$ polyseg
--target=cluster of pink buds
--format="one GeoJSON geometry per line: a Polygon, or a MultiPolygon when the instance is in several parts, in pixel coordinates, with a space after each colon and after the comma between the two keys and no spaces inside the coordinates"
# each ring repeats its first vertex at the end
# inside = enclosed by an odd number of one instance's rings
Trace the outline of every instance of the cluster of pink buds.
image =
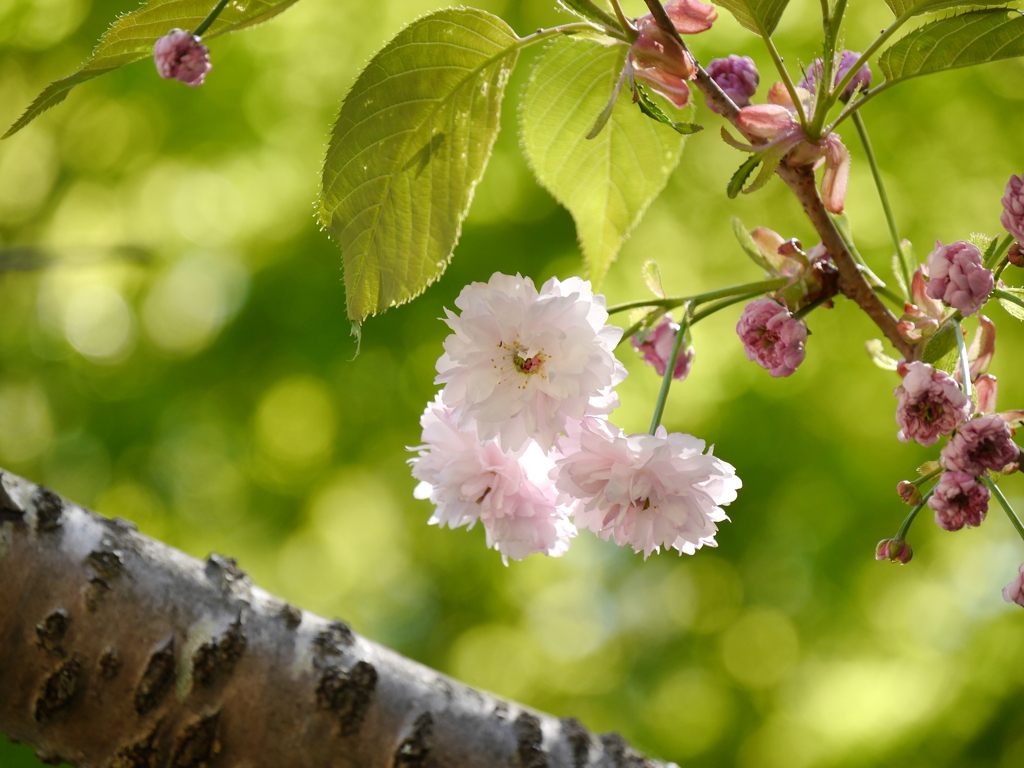
{"type": "MultiPolygon", "coordinates": [[[[727,518],[721,507],[734,500],[741,483],[733,467],[717,458],[700,439],[659,428],[655,434],[626,435],[607,419],[618,403],[614,388],[627,374],[612,352],[624,331],[609,324],[604,296],[594,295],[588,280],[551,278],[538,292],[529,278],[495,273],[487,283],[468,284],[455,302],[462,314],[446,311],[451,332],[436,367],[442,389],[421,418],[423,444],[413,449],[412,474],[421,482],[414,493],[436,505],[430,523],[453,528],[483,523],[488,546],[499,550],[506,562],[537,553],[562,556],[580,527],[649,555],[663,547],[691,554],[704,545],[714,546],[717,523],[727,518]]],[[[680,328],[667,316],[636,345],[663,375],[680,328]]],[[[692,350],[678,359],[673,375],[684,378],[692,361],[692,350]]]]}
{"type": "MultiPolygon", "coordinates": [[[[731,54],[725,58],[714,59],[707,64],[706,72],[714,81],[738,107],[749,106],[760,82],[759,73],[753,60],[749,57],[731,54]]],[[[718,113],[719,109],[709,101],[708,106],[712,111],[718,113]]]]}
{"type": "MultiPolygon", "coordinates": [[[[667,99],[677,108],[683,108],[690,103],[690,91],[687,81],[694,79],[697,69],[693,58],[672,35],[659,27],[650,13],[637,19],[636,24],[638,35],[630,49],[627,61],[627,70],[634,80],[646,85],[667,99]]],[[[678,34],[696,34],[710,29],[718,15],[712,6],[696,0],[670,0],[664,7],[678,34]]]]}
{"type": "Polygon", "coordinates": [[[166,79],[175,79],[191,87],[197,87],[203,84],[205,77],[212,68],[207,47],[201,43],[200,38],[188,31],[175,28],[166,35],[158,39],[154,46],[154,61],[160,77],[166,79]]]}

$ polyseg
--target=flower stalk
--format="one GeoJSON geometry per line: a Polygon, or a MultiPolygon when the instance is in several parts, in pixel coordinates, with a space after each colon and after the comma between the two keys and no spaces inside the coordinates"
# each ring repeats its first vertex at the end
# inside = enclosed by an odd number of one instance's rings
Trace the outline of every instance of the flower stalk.
{"type": "Polygon", "coordinates": [[[649,432],[654,435],[660,425],[666,404],[668,393],[670,389],[679,354],[690,326],[691,315],[690,317],[691,304],[686,302],[671,355],[668,362],[655,407],[649,432]]]}

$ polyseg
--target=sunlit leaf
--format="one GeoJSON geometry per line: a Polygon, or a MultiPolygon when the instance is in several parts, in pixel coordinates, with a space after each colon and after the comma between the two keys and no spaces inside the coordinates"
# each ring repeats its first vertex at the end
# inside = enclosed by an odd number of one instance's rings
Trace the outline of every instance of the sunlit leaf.
{"type": "Polygon", "coordinates": [[[591,279],[598,285],[630,232],[637,224],[647,206],[664,187],[681,154],[685,139],[671,128],[646,117],[626,97],[618,100],[604,129],[591,141],[585,138],[618,82],[627,49],[622,45],[608,46],[586,39],[560,39],[543,51],[526,89],[520,113],[520,127],[524,154],[541,184],[573,215],[591,279]]]}
{"type": "MultiPolygon", "coordinates": [[[[150,0],[141,8],[119,17],[103,35],[89,59],[78,71],[47,86],[3,136],[5,138],[20,130],[46,110],[62,102],[74,86],[128,64],[152,57],[154,42],[173,28],[190,30],[196,28],[214,7],[217,0],[150,0]]],[[[296,2],[296,0],[249,0],[228,4],[203,36],[205,41],[223,34],[258,24],[280,13],[296,2]]]]}
{"type": "Polygon", "coordinates": [[[767,272],[773,271],[771,266],[758,247],[750,233],[746,228],[741,219],[734,216],[731,221],[734,233],[741,247],[748,257],[756,264],[767,272]]]}
{"type": "Polygon", "coordinates": [[[954,8],[960,8],[984,6],[1003,6],[1007,5],[1007,0],[972,0],[968,2],[961,0],[885,0],[895,16],[899,17],[908,12],[912,15],[924,14],[954,8]]]}
{"type": "Polygon", "coordinates": [[[737,197],[743,189],[748,179],[753,172],[765,159],[763,151],[751,155],[744,161],[731,178],[727,188],[727,196],[731,199],[737,197]]]}
{"type": "Polygon", "coordinates": [[[1001,287],[994,292],[998,298],[1000,305],[1011,315],[1017,319],[1024,321],[1024,289],[1016,288],[1001,287]]]}
{"type": "Polygon", "coordinates": [[[957,361],[957,344],[955,335],[958,331],[956,324],[946,321],[927,342],[921,356],[922,361],[948,372],[952,371],[957,361]]]}
{"type": "Polygon", "coordinates": [[[672,128],[680,134],[689,135],[703,130],[703,126],[689,122],[673,121],[660,107],[641,85],[635,84],[638,101],[638,105],[643,113],[649,117],[672,128]]]}
{"type": "Polygon", "coordinates": [[[355,322],[414,298],[441,275],[449,262],[476,185],[483,173],[498,132],[501,100],[517,55],[516,36],[504,21],[481,10],[443,10],[422,18],[405,28],[365,67],[343,103],[326,158],[319,207],[320,222],[335,236],[343,252],[348,315],[355,322]]]}
{"type": "Polygon", "coordinates": [[[883,370],[896,371],[898,366],[898,362],[884,353],[883,343],[878,339],[872,339],[865,342],[865,347],[868,354],[876,365],[883,370]]]}
{"type": "Polygon", "coordinates": [[[642,266],[642,275],[645,283],[652,293],[659,298],[665,298],[665,292],[663,286],[660,267],[657,261],[653,259],[647,259],[642,266]]]}
{"type": "Polygon", "coordinates": [[[773,33],[787,5],[790,0],[721,0],[716,4],[724,7],[732,13],[741,26],[758,35],[768,36],[773,33]]]}
{"type": "Polygon", "coordinates": [[[912,31],[883,52],[878,61],[879,67],[890,83],[930,73],[1024,55],[1024,16],[1020,12],[1001,9],[974,11],[928,23],[912,31]]]}
{"type": "Polygon", "coordinates": [[[585,19],[614,28],[618,28],[618,21],[613,15],[597,5],[591,0],[558,0],[558,4],[567,10],[585,19]]]}

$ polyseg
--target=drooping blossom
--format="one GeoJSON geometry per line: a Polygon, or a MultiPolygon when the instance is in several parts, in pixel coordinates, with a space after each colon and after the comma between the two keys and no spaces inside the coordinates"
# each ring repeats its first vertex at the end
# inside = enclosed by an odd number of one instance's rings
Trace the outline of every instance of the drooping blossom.
{"type": "MultiPolygon", "coordinates": [[[[647,364],[653,366],[659,376],[664,376],[681,326],[674,322],[671,314],[666,314],[657,326],[641,338],[639,333],[632,336],[631,343],[642,355],[647,364]]],[[[691,345],[680,349],[673,374],[673,379],[682,380],[688,376],[695,356],[695,349],[691,345]]]]}
{"type": "MultiPolygon", "coordinates": [[[[777,82],[769,91],[769,103],[744,107],[738,114],[737,123],[747,133],[767,140],[766,144],[755,146],[736,141],[723,128],[723,137],[733,146],[744,151],[764,153],[761,170],[756,179],[744,191],[749,193],[766,184],[784,157],[792,165],[817,167],[823,163],[824,167],[821,183],[821,193],[824,204],[831,213],[842,214],[849,177],[850,155],[838,134],[831,133],[815,141],[811,141],[799,122],[795,105],[787,89],[777,82]]],[[[802,88],[796,88],[797,95],[807,112],[810,105],[810,93],[802,88]]]]}
{"type": "Polygon", "coordinates": [[[915,441],[923,446],[931,446],[942,436],[950,434],[969,417],[972,407],[971,401],[966,397],[953,377],[929,364],[915,361],[908,364],[903,368],[906,372],[901,384],[893,392],[899,401],[896,412],[896,421],[900,428],[897,437],[902,442],[915,441]]]}
{"type": "Polygon", "coordinates": [[[663,547],[691,555],[703,545],[715,546],[716,524],[727,518],[721,507],[734,501],[742,484],[733,467],[705,450],[705,442],[687,434],[669,433],[661,426],[655,434],[627,434],[605,421],[591,419],[584,422],[575,446],[557,461],[557,486],[564,500],[573,500],[577,527],[590,529],[606,540],[613,538],[619,546],[628,544],[646,557],[663,547]]]}
{"type": "Polygon", "coordinates": [[[880,541],[876,547],[875,556],[878,561],[888,560],[895,563],[901,564],[905,564],[911,560],[913,555],[913,551],[911,545],[903,539],[894,538],[880,541]]]}
{"type": "MultiPolygon", "coordinates": [[[[869,66],[866,62],[856,73],[840,95],[842,101],[848,101],[859,87],[862,91],[869,87],[873,76],[869,66]]],[[[833,86],[838,85],[860,58],[861,54],[848,50],[844,50],[838,60],[833,81],[833,86]]],[[[807,69],[805,74],[798,86],[812,92],[816,90],[818,80],[823,76],[823,60],[817,57],[807,69]]]]}
{"type": "MultiPolygon", "coordinates": [[[[640,82],[666,98],[677,108],[683,108],[690,103],[690,91],[686,81],[693,79],[696,74],[696,64],[690,55],[672,35],[659,28],[652,15],[648,14],[637,19],[638,36],[630,48],[626,69],[633,79],[640,82]]],[[[696,0],[670,0],[665,9],[677,32],[681,34],[694,34],[708,30],[717,18],[717,13],[712,6],[696,0]]]]}
{"type": "Polygon", "coordinates": [[[531,279],[495,273],[487,283],[476,282],[465,287],[455,302],[462,315],[446,310],[446,321],[453,332],[444,341],[445,352],[437,362],[437,383],[443,384],[442,401],[455,410],[461,428],[468,429],[474,420],[481,440],[499,439],[503,450],[519,450],[532,437],[546,453],[569,419],[580,420],[587,414],[609,414],[619,403],[612,387],[623,380],[627,372],[612,352],[624,331],[606,323],[608,317],[604,296],[592,294],[590,282],[574,277],[561,282],[555,277],[546,282],[538,293],[531,279]]]}
{"type": "Polygon", "coordinates": [[[977,246],[965,241],[957,241],[946,246],[936,240],[936,247],[928,257],[927,262],[929,277],[927,284],[927,294],[931,299],[939,300],[961,312],[964,317],[974,314],[985,304],[994,287],[994,277],[992,272],[984,267],[982,255],[977,246]]]}
{"type": "Polygon", "coordinates": [[[197,87],[203,84],[206,75],[212,68],[210,61],[208,48],[202,44],[199,37],[187,31],[175,28],[164,36],[158,39],[154,45],[154,59],[157,71],[161,78],[178,80],[191,87],[197,87]]]}
{"type": "MultiPolygon", "coordinates": [[[[727,57],[710,60],[705,71],[739,108],[749,106],[759,84],[759,74],[754,61],[750,57],[731,54],[727,57]]],[[[712,112],[721,113],[709,100],[708,105],[712,112]]]]}
{"type": "Polygon", "coordinates": [[[1006,230],[1019,242],[1024,241],[1024,176],[1011,175],[1007,183],[1002,201],[1003,211],[1000,221],[1006,230]]]}
{"type": "Polygon", "coordinates": [[[962,426],[942,450],[940,456],[940,462],[946,470],[967,472],[973,476],[981,475],[987,470],[999,472],[1016,463],[1020,456],[1020,449],[1013,440],[1010,427],[1000,414],[989,414],[972,419],[962,426]]]}
{"type": "Polygon", "coordinates": [[[1020,606],[1024,607],[1024,564],[1022,564],[1019,569],[1018,575],[1008,584],[1002,590],[1002,595],[1004,600],[1008,603],[1015,603],[1020,606]]]}
{"type": "Polygon", "coordinates": [[[567,508],[557,502],[557,493],[550,475],[555,463],[532,440],[515,452],[504,452],[495,440],[481,441],[474,427],[460,428],[454,411],[443,403],[440,394],[427,407],[421,419],[423,445],[415,449],[419,455],[409,460],[413,476],[420,481],[414,492],[416,498],[430,500],[436,508],[428,523],[454,529],[464,525],[472,528],[479,520],[485,528],[488,548],[497,549],[505,560],[520,560],[535,552],[558,557],[566,552],[577,531],[569,518],[567,508]]]}
{"type": "Polygon", "coordinates": [[[773,377],[790,376],[804,360],[807,328],[803,321],[795,319],[785,307],[770,298],[763,297],[747,304],[737,324],[736,329],[749,359],[766,368],[773,377]]]}
{"type": "Polygon", "coordinates": [[[911,291],[913,302],[905,302],[905,312],[897,324],[897,328],[901,335],[909,341],[916,343],[933,335],[938,329],[940,324],[945,318],[948,312],[941,302],[931,298],[927,292],[927,283],[924,267],[916,269],[912,278],[911,291]]]}
{"type": "Polygon", "coordinates": [[[977,481],[976,477],[968,472],[956,471],[943,473],[928,502],[928,506],[935,511],[935,521],[943,530],[956,531],[964,527],[978,527],[985,518],[991,493],[987,487],[977,481]]]}

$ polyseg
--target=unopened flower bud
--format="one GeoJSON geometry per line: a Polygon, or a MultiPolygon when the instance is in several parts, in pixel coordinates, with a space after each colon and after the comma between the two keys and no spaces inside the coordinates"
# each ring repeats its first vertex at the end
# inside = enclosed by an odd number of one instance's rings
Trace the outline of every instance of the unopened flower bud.
{"type": "MultiPolygon", "coordinates": [[[[857,72],[840,96],[841,100],[845,102],[849,100],[857,89],[865,90],[870,86],[872,75],[869,65],[864,64],[857,72]]],[[[860,58],[860,53],[844,50],[837,64],[834,79],[834,85],[839,83],[860,58]]],[[[814,60],[808,68],[804,77],[798,85],[809,91],[814,91],[818,80],[822,74],[823,63],[820,58],[814,60]]]]}
{"type": "Polygon", "coordinates": [[[913,552],[911,545],[903,539],[894,538],[880,541],[876,548],[875,556],[878,561],[888,560],[894,563],[905,564],[912,560],[913,552]]]}
{"type": "Polygon", "coordinates": [[[797,253],[803,253],[802,244],[797,238],[791,238],[783,242],[777,249],[779,254],[786,256],[793,255],[797,253]]]}
{"type": "Polygon", "coordinates": [[[201,43],[199,37],[187,31],[175,28],[166,35],[158,39],[154,46],[154,60],[159,76],[165,79],[176,79],[191,87],[197,87],[203,84],[206,75],[212,68],[209,58],[209,49],[201,43]]]}
{"type": "Polygon", "coordinates": [[[1024,563],[1019,568],[1018,574],[1013,581],[1006,585],[1002,591],[1003,599],[1008,603],[1016,603],[1024,608],[1024,563]]]}
{"type": "Polygon", "coordinates": [[[1011,175],[1007,183],[1002,201],[1003,211],[1000,221],[1009,233],[1018,241],[1024,241],[1024,177],[1011,175]]]}
{"type": "Polygon", "coordinates": [[[927,295],[932,299],[939,300],[961,312],[965,317],[976,313],[986,302],[994,287],[994,277],[992,272],[984,267],[981,251],[976,246],[965,241],[956,241],[946,246],[937,240],[936,247],[927,258],[929,278],[926,288],[927,295]]]}
{"type": "Polygon", "coordinates": [[[1007,257],[1010,264],[1019,268],[1024,267],[1024,249],[1019,242],[1014,242],[1010,247],[1007,253],[1007,257]]]}
{"type": "MultiPolygon", "coordinates": [[[[749,106],[759,83],[759,74],[753,60],[749,57],[730,54],[727,58],[713,59],[707,66],[706,71],[715,82],[730,98],[739,107],[749,106]]],[[[708,106],[715,112],[720,112],[709,101],[708,106]]]]}
{"type": "Polygon", "coordinates": [[[902,500],[907,504],[913,506],[921,503],[923,497],[917,485],[909,481],[901,481],[897,486],[897,491],[902,500]]]}
{"type": "MultiPolygon", "coordinates": [[[[665,315],[657,326],[648,333],[643,339],[639,341],[639,334],[634,334],[631,340],[633,345],[643,356],[646,363],[654,367],[659,376],[664,376],[680,329],[679,324],[675,323],[670,315],[665,315]]],[[[694,348],[690,346],[680,350],[672,377],[677,380],[682,380],[687,377],[691,369],[695,354],[694,348]]]]}
{"type": "Polygon", "coordinates": [[[646,25],[640,29],[638,37],[631,49],[631,56],[635,65],[641,68],[654,68],[672,76],[683,79],[692,79],[696,72],[695,64],[688,52],[684,50],[677,40],[656,25],[646,25]]]}

